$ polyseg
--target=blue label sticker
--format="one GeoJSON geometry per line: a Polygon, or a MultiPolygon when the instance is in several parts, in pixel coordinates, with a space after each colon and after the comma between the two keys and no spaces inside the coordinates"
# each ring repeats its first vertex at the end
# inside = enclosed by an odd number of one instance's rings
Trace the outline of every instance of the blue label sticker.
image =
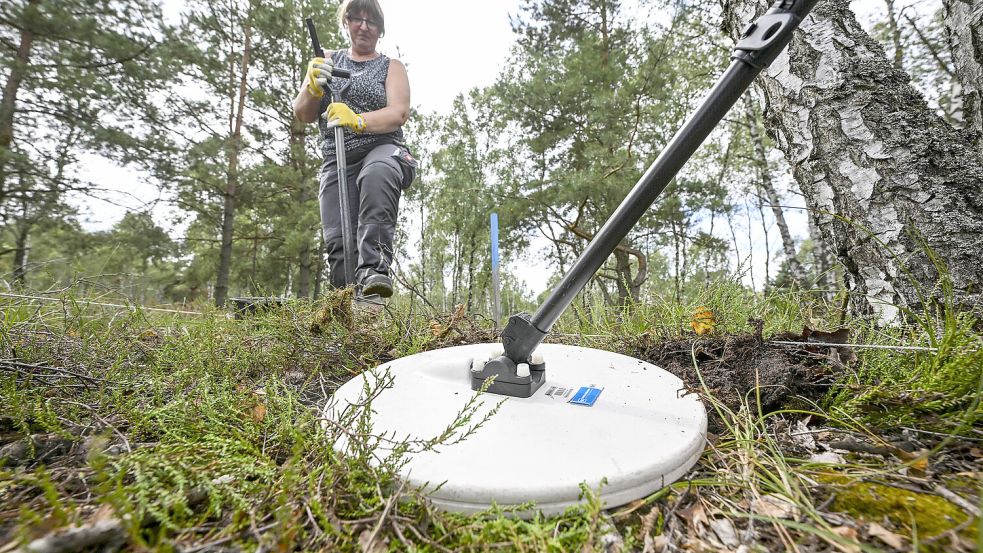
{"type": "Polygon", "coordinates": [[[576,405],[580,405],[589,407],[593,406],[596,401],[603,390],[603,388],[595,388],[592,386],[588,386],[579,388],[569,403],[576,405]]]}

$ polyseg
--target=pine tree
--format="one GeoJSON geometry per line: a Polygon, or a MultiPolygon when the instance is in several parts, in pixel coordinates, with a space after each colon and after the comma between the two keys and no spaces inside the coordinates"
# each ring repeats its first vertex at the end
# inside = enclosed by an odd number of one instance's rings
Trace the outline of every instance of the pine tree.
{"type": "MultiPolygon", "coordinates": [[[[672,31],[632,20],[622,11],[621,2],[606,0],[549,0],[528,2],[513,23],[519,44],[496,88],[500,114],[512,121],[524,177],[520,190],[528,208],[523,220],[527,229],[541,231],[554,245],[554,260],[561,268],[582,250],[640,177],[644,169],[680,125],[694,99],[706,87],[708,70],[702,64],[712,62],[711,45],[684,37],[706,33],[691,11],[683,8],[670,23],[672,31]]],[[[656,246],[653,237],[665,230],[671,232],[678,247],[689,247],[691,229],[678,226],[691,224],[698,218],[679,211],[685,203],[674,203],[668,197],[686,193],[685,186],[668,190],[664,200],[646,215],[613,254],[613,262],[598,273],[600,290],[606,294],[608,283],[615,287],[619,304],[638,299],[648,277],[648,255],[656,246]]],[[[675,274],[684,276],[686,262],[680,254],[675,274]]],[[[714,181],[690,175],[690,180],[712,185],[714,181]]]]}
{"type": "Polygon", "coordinates": [[[20,281],[26,278],[26,246],[34,226],[49,217],[60,217],[73,211],[67,203],[68,194],[97,197],[100,192],[96,185],[78,177],[80,158],[85,154],[99,154],[123,163],[142,163],[145,151],[165,147],[144,122],[155,115],[154,95],[168,84],[167,56],[160,55],[168,32],[156,3],[150,0],[82,1],[13,0],[0,5],[0,39],[14,54],[0,58],[0,68],[6,77],[0,102],[0,219],[7,233],[14,236],[15,272],[20,281]]]}

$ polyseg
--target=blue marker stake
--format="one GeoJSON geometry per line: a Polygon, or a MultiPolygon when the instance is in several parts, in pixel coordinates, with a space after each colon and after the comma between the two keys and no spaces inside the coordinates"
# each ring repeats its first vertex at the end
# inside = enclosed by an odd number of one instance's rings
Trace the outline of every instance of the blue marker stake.
{"type": "Polygon", "coordinates": [[[492,275],[492,316],[495,323],[496,327],[500,324],[501,316],[500,293],[499,262],[498,225],[498,218],[496,213],[491,213],[490,219],[491,229],[491,253],[492,275]]]}

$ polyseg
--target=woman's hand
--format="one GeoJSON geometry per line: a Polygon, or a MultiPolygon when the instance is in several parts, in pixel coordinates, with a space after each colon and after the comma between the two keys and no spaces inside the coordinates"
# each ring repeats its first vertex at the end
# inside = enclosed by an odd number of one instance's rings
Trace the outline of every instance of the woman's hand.
{"type": "Polygon", "coordinates": [[[327,127],[330,128],[341,126],[352,130],[357,133],[363,132],[366,127],[365,119],[362,115],[354,113],[346,104],[340,102],[330,103],[325,114],[327,121],[327,127]]]}
{"type": "Polygon", "coordinates": [[[333,64],[332,60],[321,57],[315,57],[309,62],[306,77],[307,89],[310,94],[316,98],[320,98],[324,96],[326,88],[332,77],[333,64]]]}

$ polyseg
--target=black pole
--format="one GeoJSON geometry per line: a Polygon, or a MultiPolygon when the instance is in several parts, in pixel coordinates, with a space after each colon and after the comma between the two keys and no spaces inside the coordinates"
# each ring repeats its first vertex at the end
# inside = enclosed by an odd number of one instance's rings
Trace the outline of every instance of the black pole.
{"type": "Polygon", "coordinates": [[[746,28],[735,48],[732,63],[711,91],[703,103],[682,127],[612,215],[550,295],[532,316],[522,313],[512,316],[502,335],[505,354],[513,363],[528,363],[533,352],[544,339],[548,331],[655,200],[748,88],[763,68],[769,65],[788,44],[794,31],[819,0],[777,0],[767,12],[746,28]]]}
{"type": "MultiPolygon", "coordinates": [[[[342,230],[343,252],[343,261],[346,284],[351,285],[355,283],[356,257],[356,250],[355,233],[352,227],[351,215],[351,208],[347,184],[347,161],[344,142],[344,127],[336,126],[334,131],[336,162],[335,167],[338,175],[339,205],[342,230]]],[[[323,58],[325,53],[320,43],[312,18],[306,18],[305,22],[315,56],[323,58]]],[[[332,68],[332,77],[350,78],[350,72],[344,69],[332,68]]],[[[341,92],[332,89],[332,102],[341,102],[341,92]]]]}
{"type": "MultiPolygon", "coordinates": [[[[347,160],[345,148],[344,128],[340,126],[335,126],[334,131],[337,179],[339,190],[339,204],[342,230],[343,250],[343,260],[346,285],[350,286],[355,284],[355,279],[357,252],[356,238],[351,219],[351,213],[352,209],[347,180],[347,160]]],[[[341,93],[333,91],[333,102],[341,102],[341,93]]]]}

